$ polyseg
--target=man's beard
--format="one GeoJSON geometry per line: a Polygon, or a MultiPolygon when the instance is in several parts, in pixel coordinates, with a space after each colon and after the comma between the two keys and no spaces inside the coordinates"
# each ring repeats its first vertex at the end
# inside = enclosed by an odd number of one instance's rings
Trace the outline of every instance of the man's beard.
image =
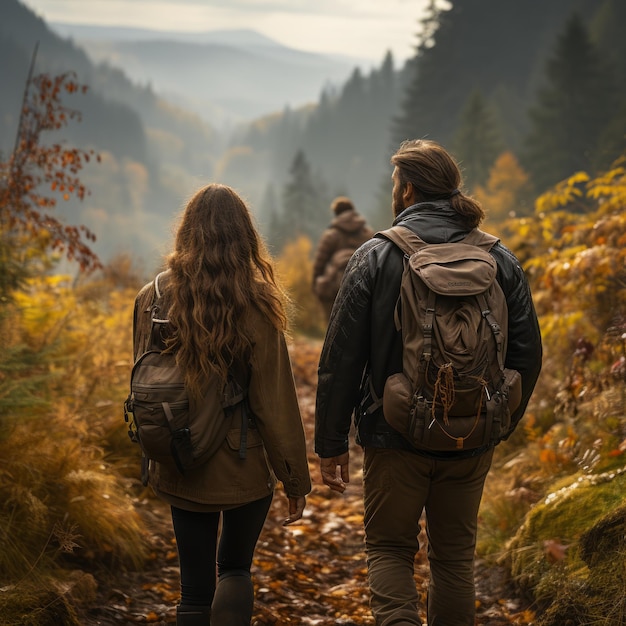
{"type": "Polygon", "coordinates": [[[402,194],[402,189],[399,185],[394,191],[392,195],[392,209],[395,218],[404,210],[404,206],[402,194]]]}

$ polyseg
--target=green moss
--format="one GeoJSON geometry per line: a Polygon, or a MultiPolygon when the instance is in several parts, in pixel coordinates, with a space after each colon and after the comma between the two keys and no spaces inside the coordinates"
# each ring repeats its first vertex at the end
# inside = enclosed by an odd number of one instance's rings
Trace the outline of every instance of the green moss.
{"type": "Polygon", "coordinates": [[[557,538],[570,542],[578,538],[581,533],[590,527],[608,511],[620,506],[626,496],[626,475],[615,475],[614,479],[600,479],[599,484],[594,484],[595,476],[573,476],[563,480],[560,486],[532,509],[527,518],[525,534],[529,539],[546,540],[557,538]]]}
{"type": "Polygon", "coordinates": [[[616,471],[595,475],[581,475],[561,480],[544,500],[533,507],[510,544],[511,571],[515,581],[526,591],[531,593],[545,611],[539,623],[543,626],[570,624],[602,624],[606,626],[625,623],[626,607],[626,470],[622,468],[616,471]]]}

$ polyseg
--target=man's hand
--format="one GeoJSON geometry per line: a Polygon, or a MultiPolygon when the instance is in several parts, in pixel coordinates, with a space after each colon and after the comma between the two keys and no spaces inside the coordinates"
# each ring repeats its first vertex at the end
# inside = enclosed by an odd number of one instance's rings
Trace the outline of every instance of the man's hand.
{"type": "Polygon", "coordinates": [[[283,521],[283,526],[286,526],[302,518],[303,513],[306,503],[306,497],[288,497],[289,511],[289,516],[283,521]]]}
{"type": "Polygon", "coordinates": [[[345,491],[346,483],[349,483],[349,451],[338,456],[320,459],[320,467],[323,482],[332,490],[342,493],[345,491]],[[337,467],[340,467],[340,473],[337,472],[337,467]]]}

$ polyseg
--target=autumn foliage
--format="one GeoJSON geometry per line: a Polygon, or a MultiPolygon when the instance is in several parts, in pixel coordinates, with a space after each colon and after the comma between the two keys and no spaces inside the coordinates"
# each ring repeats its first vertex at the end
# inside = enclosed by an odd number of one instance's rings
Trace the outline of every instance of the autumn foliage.
{"type": "Polygon", "coordinates": [[[44,144],[44,138],[63,128],[70,120],[80,119],[79,112],[65,106],[63,96],[86,91],[87,87],[76,82],[73,74],[66,73],[53,77],[44,74],[33,77],[27,82],[17,135],[15,147],[8,161],[0,162],[0,226],[3,237],[20,241],[25,237],[44,249],[64,252],[68,259],[77,261],[82,270],[91,270],[100,267],[100,262],[88,245],[95,240],[95,235],[86,226],[66,225],[52,213],[59,196],[65,201],[73,197],[82,200],[88,192],[79,177],[80,169],[93,158],[100,159],[90,150],[83,150],[58,143],[44,144]]]}
{"type": "Polygon", "coordinates": [[[515,583],[534,599],[542,617],[536,622],[544,626],[560,624],[571,618],[575,624],[590,623],[619,624],[626,618],[626,603],[614,599],[623,597],[626,578],[616,564],[623,560],[624,550],[619,534],[626,504],[623,495],[626,439],[626,171],[624,157],[615,162],[609,170],[594,176],[579,171],[536,199],[534,214],[501,221],[497,226],[506,244],[518,254],[530,279],[544,339],[544,360],[542,374],[523,423],[510,441],[497,449],[495,467],[488,479],[482,510],[483,548],[507,559],[515,583]]]}
{"type": "Polygon", "coordinates": [[[326,323],[322,309],[319,302],[312,289],[313,261],[313,244],[309,238],[303,235],[292,241],[287,243],[277,261],[277,267],[280,279],[288,293],[291,300],[291,321],[293,326],[298,332],[318,337],[323,335],[326,323]]]}
{"type": "Polygon", "coordinates": [[[130,292],[124,293],[111,272],[104,272],[98,281],[54,274],[53,269],[61,253],[85,272],[102,267],[89,245],[96,237],[86,227],[66,225],[52,214],[58,198],[84,197],[87,192],[78,175],[93,153],[55,143],[44,145],[44,136],[49,137],[79,115],[63,105],[63,97],[84,90],[68,74],[53,78],[43,75],[28,80],[16,143],[8,160],[0,163],[0,331],[2,351],[0,362],[0,535],[3,547],[0,551],[0,620],[4,624],[77,623],[70,590],[93,596],[96,585],[93,575],[80,572],[77,563],[92,559],[102,563],[136,567],[146,555],[146,536],[130,500],[123,464],[116,461],[117,417],[111,395],[120,376],[119,357],[129,342],[128,331],[110,336],[109,332],[127,327],[130,292]]]}
{"type": "Polygon", "coordinates": [[[522,168],[512,152],[508,151],[501,154],[496,160],[491,170],[485,186],[478,185],[474,191],[475,197],[487,211],[489,225],[497,228],[498,224],[508,219],[522,216],[531,213],[532,200],[530,190],[529,176],[522,168]]]}

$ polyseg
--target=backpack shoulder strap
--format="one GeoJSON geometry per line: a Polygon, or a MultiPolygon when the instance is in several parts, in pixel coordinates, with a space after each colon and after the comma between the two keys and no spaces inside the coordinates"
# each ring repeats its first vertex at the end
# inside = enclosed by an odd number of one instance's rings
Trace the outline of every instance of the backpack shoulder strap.
{"type": "MultiPolygon", "coordinates": [[[[397,246],[404,254],[407,258],[422,248],[428,245],[416,234],[412,230],[405,226],[394,226],[383,231],[379,231],[375,236],[389,240],[397,246]]],[[[396,330],[400,331],[402,327],[400,316],[400,298],[399,296],[394,311],[394,321],[396,330]]],[[[404,262],[406,268],[406,259],[404,262]]]]}
{"type": "Polygon", "coordinates": [[[157,304],[162,297],[164,288],[166,284],[167,272],[161,272],[149,283],[142,288],[136,297],[135,302],[133,322],[133,348],[134,360],[137,360],[144,352],[155,348],[154,343],[154,323],[167,323],[168,319],[159,317],[157,304]]]}
{"type": "MultiPolygon", "coordinates": [[[[167,285],[168,271],[166,270],[157,275],[154,280],[154,287],[155,297],[152,304],[155,304],[162,299],[165,289],[167,285]]],[[[159,311],[157,308],[152,317],[152,321],[155,323],[168,323],[169,321],[167,317],[159,317],[159,311]]]]}
{"type": "Polygon", "coordinates": [[[416,234],[412,230],[405,226],[394,226],[390,228],[376,233],[376,236],[390,240],[404,252],[408,256],[409,256],[428,244],[425,242],[416,234]]]}
{"type": "Polygon", "coordinates": [[[462,243],[476,246],[483,249],[488,252],[489,252],[494,245],[500,241],[499,238],[483,231],[478,228],[473,228],[462,241],[462,243]]]}
{"type": "Polygon", "coordinates": [[[159,282],[161,279],[161,286],[163,282],[162,280],[165,274],[166,274],[166,270],[156,275],[156,276],[154,280],[154,285],[157,298],[161,297],[162,293],[159,282]]]}
{"type": "Polygon", "coordinates": [[[150,344],[152,324],[151,318],[152,316],[151,312],[156,297],[154,280],[144,286],[136,296],[135,301],[133,319],[133,349],[134,361],[136,361],[142,354],[148,350],[150,344]]]}

